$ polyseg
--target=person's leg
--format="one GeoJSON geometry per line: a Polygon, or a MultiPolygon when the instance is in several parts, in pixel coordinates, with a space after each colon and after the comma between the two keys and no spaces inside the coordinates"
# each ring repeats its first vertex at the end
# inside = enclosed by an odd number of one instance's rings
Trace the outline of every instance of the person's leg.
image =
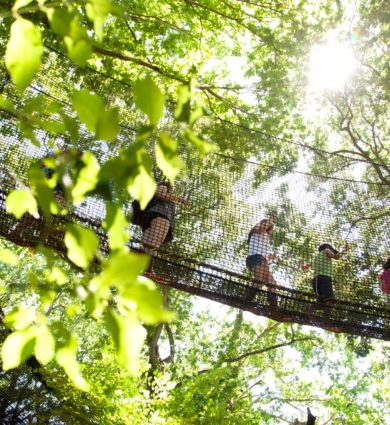
{"type": "Polygon", "coordinates": [[[257,288],[261,288],[263,285],[264,281],[264,277],[263,268],[261,264],[257,264],[252,268],[253,274],[254,279],[253,286],[257,288]]]}
{"type": "MultiPolygon", "coordinates": [[[[316,310],[316,303],[308,302],[305,311],[311,321],[313,319],[315,310],[316,310]]],[[[317,288],[317,276],[315,276],[311,281],[311,283],[313,291],[317,297],[317,302],[320,302],[319,298],[319,294],[317,288]]]]}
{"type": "Polygon", "coordinates": [[[319,296],[321,300],[321,305],[323,312],[323,319],[325,323],[327,328],[332,328],[329,323],[331,319],[332,312],[335,301],[334,296],[332,282],[332,278],[328,276],[323,276],[321,275],[317,277],[318,291],[319,296]]]}
{"type": "MultiPolygon", "coordinates": [[[[267,262],[263,262],[262,264],[256,267],[255,275],[255,279],[263,283],[274,285],[277,284],[270,270],[267,262]]],[[[276,309],[277,305],[276,288],[273,286],[267,287],[267,296],[269,304],[271,308],[276,309]]]]}
{"type": "Polygon", "coordinates": [[[157,217],[150,221],[150,227],[145,230],[143,236],[143,241],[145,252],[151,255],[155,254],[155,250],[159,249],[166,237],[169,230],[170,223],[168,219],[161,217],[157,217]]]}
{"type": "Polygon", "coordinates": [[[261,262],[261,258],[257,255],[252,256],[248,256],[246,260],[246,264],[251,273],[252,273],[253,277],[252,285],[245,290],[245,301],[248,302],[252,301],[255,297],[257,293],[257,288],[259,288],[263,285],[259,278],[259,270],[261,262]]]}

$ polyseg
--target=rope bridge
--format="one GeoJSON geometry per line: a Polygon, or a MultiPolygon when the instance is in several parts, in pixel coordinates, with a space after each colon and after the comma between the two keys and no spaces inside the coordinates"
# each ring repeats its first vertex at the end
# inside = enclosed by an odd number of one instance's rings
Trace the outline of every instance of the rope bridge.
{"type": "MultiPolygon", "coordinates": [[[[297,322],[358,335],[390,340],[390,307],[381,291],[378,277],[382,264],[389,255],[389,226],[390,206],[385,186],[334,177],[325,177],[303,172],[288,172],[254,161],[248,161],[223,154],[212,154],[203,159],[184,145],[181,152],[189,165],[187,172],[179,177],[173,190],[175,195],[189,201],[188,208],[177,205],[172,240],[156,251],[152,270],[146,274],[158,283],[276,320],[297,322]],[[271,243],[278,256],[270,265],[275,282],[259,285],[246,267],[248,233],[255,224],[273,214],[277,216],[271,243]],[[347,240],[352,248],[344,258],[334,262],[332,276],[336,301],[330,306],[319,303],[312,287],[313,271],[302,271],[301,262],[313,263],[319,245],[326,242],[341,248],[347,240]],[[369,206],[379,213],[375,218],[362,216],[361,206],[369,206]]],[[[105,213],[104,202],[97,197],[90,197],[67,217],[55,216],[37,219],[27,215],[18,220],[6,213],[4,200],[11,190],[28,185],[28,164],[46,156],[53,142],[65,149],[70,143],[65,138],[37,128],[34,133],[39,145],[24,141],[12,115],[1,111],[0,232],[2,237],[21,246],[34,246],[41,244],[54,248],[58,253],[65,253],[64,226],[71,220],[94,230],[100,238],[100,250],[108,254],[107,238],[101,226],[105,213]]],[[[62,57],[50,51],[42,70],[22,100],[41,95],[59,100],[66,108],[69,103],[69,88],[78,83],[98,93],[112,93],[109,102],[120,106],[123,121],[117,145],[112,150],[105,142],[93,141],[87,130],[81,126],[79,148],[91,150],[100,161],[104,161],[121,146],[126,146],[136,137],[130,124],[134,125],[143,118],[128,114],[129,86],[90,69],[75,69],[62,57]],[[64,66],[70,71],[62,78],[52,72],[53,64],[64,66]]],[[[216,130],[222,139],[233,132],[241,132],[242,140],[249,139],[261,144],[267,136],[221,123],[216,130]]],[[[143,250],[143,235],[139,226],[132,226],[131,248],[136,251],[143,250]]],[[[21,106],[11,83],[4,78],[3,95],[21,106]]],[[[130,214],[130,203],[123,208],[130,214]]]]}

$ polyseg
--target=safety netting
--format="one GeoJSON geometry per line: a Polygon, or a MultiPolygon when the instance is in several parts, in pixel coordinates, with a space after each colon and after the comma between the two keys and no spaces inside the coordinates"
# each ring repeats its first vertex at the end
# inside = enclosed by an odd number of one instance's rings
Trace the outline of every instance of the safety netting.
{"type": "MultiPolygon", "coordinates": [[[[267,165],[255,151],[252,160],[233,157],[228,150],[210,154],[204,158],[183,143],[181,154],[189,166],[178,178],[173,189],[175,195],[188,201],[188,206],[177,205],[172,232],[174,238],[154,252],[153,268],[146,274],[158,283],[278,320],[300,323],[358,335],[390,340],[390,308],[378,278],[382,264],[389,255],[390,230],[388,224],[390,213],[388,187],[332,175],[317,175],[304,171],[294,171],[267,165]],[[249,232],[259,221],[275,216],[275,226],[269,241],[277,256],[269,265],[274,281],[256,281],[246,265],[249,232]],[[313,269],[303,270],[302,263],[314,264],[319,245],[327,243],[341,249],[347,241],[352,248],[340,260],[333,260],[332,279],[335,299],[331,304],[318,300],[312,285],[313,269]]],[[[30,164],[50,154],[55,145],[65,150],[72,142],[56,132],[54,126],[21,128],[13,114],[2,111],[0,125],[1,144],[0,233],[3,238],[22,246],[35,246],[40,244],[54,248],[60,255],[66,252],[63,240],[66,224],[71,220],[93,229],[100,238],[100,248],[103,253],[108,253],[107,237],[101,225],[105,215],[105,202],[97,196],[90,197],[67,216],[54,215],[50,218],[35,218],[27,214],[19,220],[6,213],[5,199],[14,188],[28,187],[28,171],[30,164]],[[34,132],[35,144],[25,138],[26,132],[34,132]]],[[[20,101],[7,74],[3,69],[2,94],[22,109],[29,99],[39,96],[61,102],[71,116],[70,93],[71,87],[84,87],[103,95],[109,104],[120,107],[121,131],[115,144],[95,140],[82,125],[77,148],[92,151],[101,163],[135,140],[135,130],[144,117],[135,113],[130,84],[96,70],[74,68],[61,54],[48,50],[42,69],[20,101]],[[68,71],[59,75],[51,70],[64,68],[68,71]]],[[[265,141],[281,145],[277,138],[219,120],[211,122],[213,135],[226,140],[234,134],[259,146],[265,141]]],[[[136,251],[144,251],[143,234],[140,226],[132,225],[130,247],[136,251]]],[[[123,205],[124,211],[131,217],[131,199],[123,205]]],[[[322,158],[326,163],[328,154],[321,152],[322,158]]],[[[340,156],[340,161],[347,165],[348,159],[340,156]]],[[[156,180],[162,178],[156,167],[156,180]]]]}

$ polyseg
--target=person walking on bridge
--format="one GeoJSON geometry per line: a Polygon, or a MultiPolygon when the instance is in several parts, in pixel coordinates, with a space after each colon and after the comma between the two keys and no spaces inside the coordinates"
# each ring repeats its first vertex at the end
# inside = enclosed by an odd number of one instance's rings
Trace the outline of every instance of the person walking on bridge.
{"type": "Polygon", "coordinates": [[[276,253],[271,253],[272,249],[271,247],[270,236],[273,232],[275,227],[276,217],[274,214],[270,219],[263,219],[250,230],[247,241],[249,246],[248,256],[246,258],[246,266],[254,275],[253,287],[247,291],[247,301],[251,301],[258,292],[252,288],[261,288],[265,284],[267,287],[268,295],[267,295],[270,306],[273,309],[277,309],[277,300],[275,292],[276,290],[275,286],[277,282],[274,278],[270,269],[269,261],[276,259],[277,257],[276,253]]]}

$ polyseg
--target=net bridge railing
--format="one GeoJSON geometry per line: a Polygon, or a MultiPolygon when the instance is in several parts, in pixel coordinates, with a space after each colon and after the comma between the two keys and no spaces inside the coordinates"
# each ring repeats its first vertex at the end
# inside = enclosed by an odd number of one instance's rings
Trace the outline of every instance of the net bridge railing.
{"type": "MultiPolygon", "coordinates": [[[[390,308],[380,286],[381,263],[388,257],[390,234],[388,220],[390,208],[387,192],[379,185],[338,178],[319,176],[303,172],[277,172],[267,165],[219,154],[212,154],[201,160],[193,151],[183,151],[189,163],[186,175],[180,175],[174,188],[175,195],[188,200],[188,207],[177,206],[174,218],[173,239],[154,253],[153,269],[147,274],[158,283],[281,321],[290,321],[365,336],[390,340],[390,308]],[[313,270],[303,270],[302,263],[314,265],[318,254],[318,247],[326,242],[341,249],[347,241],[352,247],[343,259],[332,261],[332,280],[335,301],[330,305],[319,301],[312,287],[313,270]],[[251,229],[263,220],[271,220],[274,215],[274,227],[268,241],[270,250],[278,255],[268,264],[273,281],[256,280],[246,261],[249,253],[248,236],[251,229]],[[371,210],[389,212],[372,218],[371,210]],[[367,213],[361,209],[362,204],[367,206],[367,213]],[[274,177],[264,179],[264,173],[274,177]]],[[[43,158],[50,150],[48,143],[52,138],[44,131],[36,129],[36,137],[40,143],[39,148],[24,140],[13,116],[1,112],[0,128],[2,165],[0,169],[0,232],[2,237],[22,246],[47,245],[64,255],[65,247],[63,242],[64,230],[68,221],[77,222],[93,230],[99,235],[101,252],[108,252],[107,238],[101,227],[105,212],[104,202],[96,197],[90,197],[68,217],[53,216],[48,220],[43,218],[37,219],[27,215],[18,221],[6,212],[5,198],[14,188],[28,186],[28,164],[43,158]]],[[[65,102],[68,97],[67,84],[41,73],[26,95],[31,97],[47,93],[65,102]]],[[[130,247],[136,251],[142,250],[144,236],[140,227],[133,225],[130,247]]],[[[109,156],[104,145],[96,143],[90,148],[101,162],[109,156]]],[[[134,135],[128,127],[122,125],[119,140],[130,143],[134,135]]],[[[87,146],[91,135],[85,130],[80,132],[80,147],[87,146]]],[[[3,94],[15,100],[16,96],[10,83],[4,87],[3,94]]],[[[56,142],[65,148],[67,141],[59,138],[56,142]]],[[[124,208],[130,214],[130,201],[124,208]]],[[[118,88],[117,94],[120,98],[122,91],[118,88]]]]}

